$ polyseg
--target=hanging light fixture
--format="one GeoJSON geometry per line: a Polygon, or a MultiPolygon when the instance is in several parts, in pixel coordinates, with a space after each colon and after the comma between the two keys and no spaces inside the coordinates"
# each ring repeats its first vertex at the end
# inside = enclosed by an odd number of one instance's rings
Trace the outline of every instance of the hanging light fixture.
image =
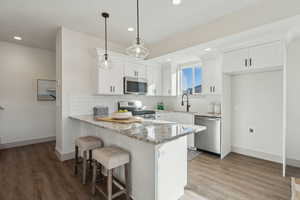
{"type": "Polygon", "coordinates": [[[149,50],[145,47],[143,42],[142,41],[140,37],[139,26],[139,0],[137,0],[137,35],[136,42],[135,40],[132,46],[131,46],[126,49],[126,53],[131,56],[136,57],[138,59],[145,59],[149,54],[149,50]]]}
{"type": "Polygon", "coordinates": [[[107,38],[107,19],[109,18],[109,14],[105,12],[104,13],[103,11],[102,16],[105,20],[105,50],[104,54],[101,59],[99,63],[99,67],[106,69],[110,68],[111,66],[111,62],[108,56],[107,43],[108,43],[107,38]]]}

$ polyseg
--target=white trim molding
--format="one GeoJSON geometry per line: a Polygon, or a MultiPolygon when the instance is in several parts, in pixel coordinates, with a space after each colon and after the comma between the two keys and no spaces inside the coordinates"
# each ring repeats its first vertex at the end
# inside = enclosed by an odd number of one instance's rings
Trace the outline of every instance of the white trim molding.
{"type": "Polygon", "coordinates": [[[282,163],[282,157],[277,155],[257,151],[244,148],[235,146],[232,146],[232,152],[238,153],[241,154],[252,157],[257,158],[274,162],[278,163],[282,163]]]}
{"type": "Polygon", "coordinates": [[[49,137],[43,138],[34,139],[23,141],[8,143],[4,144],[0,144],[0,149],[7,149],[12,148],[25,146],[35,144],[48,142],[55,141],[56,139],[56,138],[54,135],[53,137],[49,137]]]}
{"type": "Polygon", "coordinates": [[[57,157],[61,162],[69,160],[74,159],[75,155],[75,152],[64,153],[62,152],[57,148],[55,148],[55,153],[57,157]]]}
{"type": "Polygon", "coordinates": [[[287,158],[286,163],[288,166],[296,167],[300,168],[300,160],[298,160],[287,158]]]}

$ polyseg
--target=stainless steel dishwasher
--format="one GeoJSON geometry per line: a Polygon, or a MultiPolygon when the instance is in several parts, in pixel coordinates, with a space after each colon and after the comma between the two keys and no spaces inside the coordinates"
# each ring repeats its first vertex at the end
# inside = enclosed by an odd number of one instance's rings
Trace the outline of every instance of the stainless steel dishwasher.
{"type": "Polygon", "coordinates": [[[217,117],[203,116],[196,115],[195,118],[195,125],[200,125],[205,126],[208,128],[206,130],[198,134],[195,134],[195,145],[197,149],[201,151],[201,150],[221,155],[221,118],[217,117]]]}

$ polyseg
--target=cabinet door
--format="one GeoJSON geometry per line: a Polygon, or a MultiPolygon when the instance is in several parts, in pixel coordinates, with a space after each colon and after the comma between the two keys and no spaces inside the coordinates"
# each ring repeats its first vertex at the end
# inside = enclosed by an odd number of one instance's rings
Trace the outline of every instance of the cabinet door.
{"type": "Polygon", "coordinates": [[[123,94],[123,80],[122,82],[123,76],[123,67],[121,63],[114,63],[111,69],[98,69],[98,94],[123,94]]]}
{"type": "Polygon", "coordinates": [[[205,60],[203,60],[202,70],[203,72],[203,94],[221,94],[222,92],[222,79],[221,62],[221,58],[219,57],[217,58],[212,58],[205,60]]]}
{"type": "Polygon", "coordinates": [[[98,94],[111,94],[112,92],[112,84],[109,77],[110,77],[111,71],[109,68],[108,70],[99,68],[98,71],[98,94]]]}
{"type": "Polygon", "coordinates": [[[124,94],[123,81],[124,67],[123,63],[115,63],[115,65],[112,69],[109,77],[111,84],[113,88],[113,94],[119,95],[124,94]]]}
{"type": "Polygon", "coordinates": [[[246,49],[242,49],[230,52],[224,54],[223,65],[223,72],[227,73],[240,72],[241,72],[248,69],[249,65],[249,59],[248,61],[249,55],[249,50],[248,48],[246,49]]]}
{"type": "Polygon", "coordinates": [[[140,78],[146,78],[147,76],[146,70],[146,66],[144,65],[142,65],[134,63],[126,63],[125,66],[125,76],[140,78]]]}
{"type": "Polygon", "coordinates": [[[146,95],[153,96],[157,96],[161,95],[161,67],[158,65],[148,65],[147,70],[148,89],[148,94],[146,95]]]}
{"type": "Polygon", "coordinates": [[[176,70],[171,64],[167,64],[167,65],[162,66],[162,95],[165,96],[176,96],[177,94],[177,89],[176,91],[177,84],[176,86],[177,80],[177,74],[176,70]]]}
{"type": "Polygon", "coordinates": [[[255,68],[257,69],[262,68],[275,67],[282,66],[284,63],[284,54],[283,47],[281,42],[274,42],[276,43],[271,43],[263,45],[261,45],[250,48],[249,53],[249,62],[251,61],[250,66],[251,68],[255,68]]]}

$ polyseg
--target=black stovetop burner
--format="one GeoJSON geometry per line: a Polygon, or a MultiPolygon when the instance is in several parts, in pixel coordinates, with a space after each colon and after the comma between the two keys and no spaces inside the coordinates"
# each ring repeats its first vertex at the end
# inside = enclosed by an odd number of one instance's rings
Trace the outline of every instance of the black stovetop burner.
{"type": "Polygon", "coordinates": [[[131,111],[134,116],[143,115],[151,115],[155,114],[155,111],[151,110],[133,110],[131,111]]]}

